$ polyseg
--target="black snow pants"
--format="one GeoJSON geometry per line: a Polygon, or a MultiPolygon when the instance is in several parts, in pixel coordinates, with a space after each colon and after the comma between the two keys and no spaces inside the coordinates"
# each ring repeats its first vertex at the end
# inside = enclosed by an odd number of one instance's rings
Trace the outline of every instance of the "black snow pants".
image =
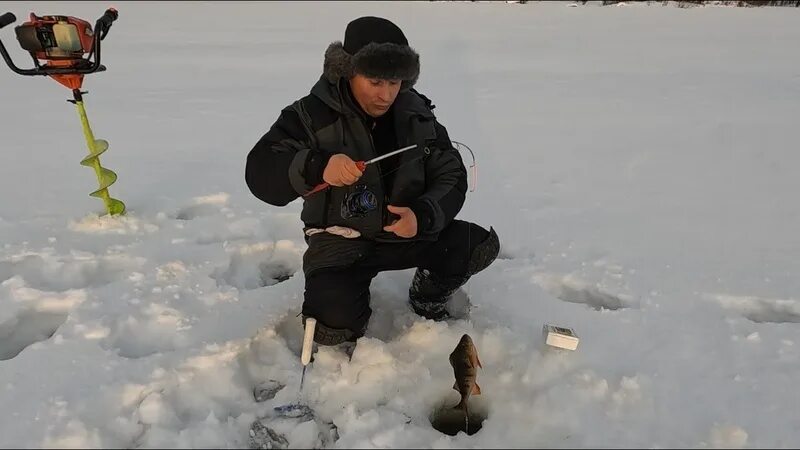
{"type": "MultiPolygon", "coordinates": [[[[490,231],[467,221],[455,220],[441,232],[437,241],[418,241],[389,243],[375,242],[362,258],[347,267],[318,270],[306,278],[304,303],[301,314],[306,317],[314,317],[319,325],[329,329],[345,331],[347,340],[353,340],[363,335],[371,314],[369,289],[372,280],[379,272],[412,268],[425,269],[445,278],[460,279],[464,282],[471,276],[470,267],[474,267],[476,248],[490,238],[490,231]]],[[[497,242],[484,263],[479,263],[481,270],[495,259],[500,246],[497,242]]],[[[493,229],[491,235],[496,239],[493,229]]]]}

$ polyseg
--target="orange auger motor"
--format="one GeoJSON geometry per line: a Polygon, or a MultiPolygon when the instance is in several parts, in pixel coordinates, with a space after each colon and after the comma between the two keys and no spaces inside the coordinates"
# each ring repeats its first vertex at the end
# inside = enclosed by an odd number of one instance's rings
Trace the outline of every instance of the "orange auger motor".
{"type": "MultiPolygon", "coordinates": [[[[11,70],[21,75],[34,76],[39,75],[48,76],[73,91],[73,99],[68,100],[76,105],[81,121],[89,150],[89,155],[81,161],[82,165],[94,168],[100,187],[89,195],[103,199],[109,214],[122,214],[125,210],[124,203],[109,196],[107,188],[116,181],[116,173],[100,166],[99,155],[108,150],[108,142],[101,139],[95,139],[90,128],[83,104],[83,96],[86,92],[81,91],[84,75],[107,70],[101,63],[101,42],[106,36],[112,24],[118,18],[118,12],[110,7],[96,22],[93,30],[90,23],[75,17],[59,15],[37,16],[30,12],[30,20],[15,28],[16,36],[22,48],[30,53],[34,63],[34,69],[21,69],[14,64],[4,45],[0,42],[0,53],[11,70]]],[[[16,21],[16,17],[9,12],[0,16],[0,29],[16,21]]]]}

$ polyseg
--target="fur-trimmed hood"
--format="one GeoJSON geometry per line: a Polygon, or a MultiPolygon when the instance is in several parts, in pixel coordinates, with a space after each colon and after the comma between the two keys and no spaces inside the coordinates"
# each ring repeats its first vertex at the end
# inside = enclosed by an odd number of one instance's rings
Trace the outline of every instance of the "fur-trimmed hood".
{"type": "Polygon", "coordinates": [[[383,79],[402,79],[402,90],[408,90],[415,84],[419,77],[420,65],[418,53],[409,46],[405,46],[392,43],[369,43],[352,55],[346,52],[341,41],[335,41],[329,45],[325,53],[323,69],[324,75],[331,83],[336,83],[342,78],[349,78],[356,74],[383,79]]]}

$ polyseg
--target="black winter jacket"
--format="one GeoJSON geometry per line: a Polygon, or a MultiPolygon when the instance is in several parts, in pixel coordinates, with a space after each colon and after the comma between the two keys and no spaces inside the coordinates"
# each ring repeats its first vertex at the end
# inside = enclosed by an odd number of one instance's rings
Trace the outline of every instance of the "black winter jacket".
{"type": "MultiPolygon", "coordinates": [[[[466,170],[459,154],[453,147],[446,130],[435,118],[431,101],[414,90],[401,90],[391,108],[398,148],[417,143],[417,148],[389,158],[398,158],[391,186],[386,186],[380,164],[369,164],[360,179],[352,186],[332,187],[304,198],[301,218],[307,228],[340,225],[358,230],[362,237],[346,241],[384,241],[435,240],[439,232],[451,222],[463,206],[467,188],[466,170]],[[418,234],[413,238],[405,239],[383,230],[393,219],[386,209],[387,204],[411,207],[418,219],[418,234]],[[377,209],[361,214],[346,211],[347,201],[365,191],[371,192],[377,201],[377,209]]],[[[347,81],[342,78],[336,83],[322,76],[308,95],[283,109],[277,120],[248,154],[246,168],[246,183],[256,197],[271,205],[284,206],[311,190],[322,181],[321,174],[331,155],[343,152],[356,161],[365,161],[378,156],[369,127],[370,120],[348,93],[347,81]]],[[[381,154],[393,149],[381,149],[381,154]]]]}

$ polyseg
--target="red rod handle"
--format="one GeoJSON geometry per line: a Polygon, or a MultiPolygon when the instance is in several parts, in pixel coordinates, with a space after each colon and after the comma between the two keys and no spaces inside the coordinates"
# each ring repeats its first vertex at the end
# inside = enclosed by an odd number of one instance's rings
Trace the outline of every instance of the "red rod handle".
{"type": "MultiPolygon", "coordinates": [[[[330,186],[327,182],[323,182],[307,193],[302,196],[307,197],[317,192],[324,190],[330,186]]],[[[355,163],[358,169],[363,172],[366,167],[366,161],[356,161],[355,163]]]]}

